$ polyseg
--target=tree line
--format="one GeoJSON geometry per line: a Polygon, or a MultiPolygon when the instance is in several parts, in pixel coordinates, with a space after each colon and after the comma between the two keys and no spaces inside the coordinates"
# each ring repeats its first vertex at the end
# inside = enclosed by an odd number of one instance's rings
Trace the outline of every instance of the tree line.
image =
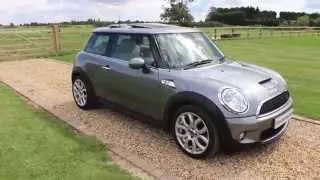
{"type": "Polygon", "coordinates": [[[169,2],[169,7],[165,8],[163,13],[160,15],[161,19],[167,22],[172,23],[176,23],[182,25],[194,25],[194,24],[202,26],[223,24],[228,25],[252,25],[275,26],[280,26],[278,25],[287,26],[320,26],[320,13],[314,13],[308,14],[304,12],[280,12],[279,17],[277,16],[277,12],[273,11],[260,10],[259,8],[249,7],[220,8],[212,7],[210,8],[208,13],[204,22],[197,23],[193,22],[193,18],[187,5],[194,0],[165,0],[169,2]]]}
{"type": "Polygon", "coordinates": [[[315,13],[309,14],[302,12],[280,12],[279,17],[277,17],[277,13],[274,11],[262,11],[258,8],[250,7],[246,7],[224,8],[219,8],[211,7],[208,14],[206,18],[206,22],[215,21],[230,25],[256,25],[273,26],[277,26],[281,25],[286,26],[320,26],[320,13],[315,13]]]}

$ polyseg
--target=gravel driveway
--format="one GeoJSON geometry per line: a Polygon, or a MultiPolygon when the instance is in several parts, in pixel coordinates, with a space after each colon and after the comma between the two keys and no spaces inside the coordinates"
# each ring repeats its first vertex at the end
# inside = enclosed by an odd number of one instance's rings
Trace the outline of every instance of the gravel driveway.
{"type": "Polygon", "coordinates": [[[161,130],[153,127],[141,121],[133,119],[120,113],[105,108],[89,111],[83,111],[76,107],[71,96],[70,79],[71,65],[62,62],[51,60],[40,60],[39,59],[14,62],[4,62],[0,63],[0,80],[8,84],[37,103],[71,119],[75,119],[81,122],[87,128],[94,130],[96,136],[105,139],[110,146],[124,147],[128,152],[138,154],[140,158],[145,160],[159,167],[176,176],[186,179],[275,179],[283,178],[286,179],[320,179],[320,125],[313,124],[300,121],[292,120],[287,133],[276,143],[266,146],[261,146],[253,148],[249,148],[240,152],[229,154],[222,152],[212,158],[205,160],[194,160],[183,154],[179,149],[172,138],[161,130]]]}

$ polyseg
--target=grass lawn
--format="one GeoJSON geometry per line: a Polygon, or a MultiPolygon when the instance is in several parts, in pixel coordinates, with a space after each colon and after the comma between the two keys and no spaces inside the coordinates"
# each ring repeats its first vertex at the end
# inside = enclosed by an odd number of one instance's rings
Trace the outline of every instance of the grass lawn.
{"type": "Polygon", "coordinates": [[[57,56],[54,56],[56,55],[49,57],[51,58],[67,62],[70,62],[71,63],[75,57],[76,56],[76,52],[74,53],[64,53],[57,56]]]}
{"type": "MultiPolygon", "coordinates": [[[[217,43],[226,56],[239,60],[271,68],[279,72],[287,79],[289,87],[293,96],[295,104],[295,113],[306,116],[320,119],[320,113],[319,109],[320,105],[320,46],[320,39],[316,37],[292,37],[290,38],[272,38],[243,40],[229,40],[217,41],[217,43]]],[[[53,57],[53,58],[70,62],[71,62],[75,54],[63,54],[65,55],[53,57]]]]}
{"type": "Polygon", "coordinates": [[[110,163],[106,154],[104,145],[93,138],[87,137],[77,133],[68,126],[63,124],[46,113],[34,108],[27,104],[20,98],[6,87],[0,83],[0,161],[0,179],[31,180],[39,179],[54,180],[60,179],[81,180],[85,180],[92,179],[96,180],[103,179],[133,179],[130,175],[110,163]]]}

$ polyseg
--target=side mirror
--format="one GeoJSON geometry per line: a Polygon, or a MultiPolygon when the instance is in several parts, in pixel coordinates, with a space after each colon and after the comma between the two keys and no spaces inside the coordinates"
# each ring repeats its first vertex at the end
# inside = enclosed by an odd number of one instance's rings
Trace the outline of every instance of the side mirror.
{"type": "Polygon", "coordinates": [[[144,68],[146,66],[145,61],[144,59],[140,57],[135,57],[137,58],[131,58],[133,59],[129,60],[129,67],[134,68],[132,69],[137,69],[144,68]]]}

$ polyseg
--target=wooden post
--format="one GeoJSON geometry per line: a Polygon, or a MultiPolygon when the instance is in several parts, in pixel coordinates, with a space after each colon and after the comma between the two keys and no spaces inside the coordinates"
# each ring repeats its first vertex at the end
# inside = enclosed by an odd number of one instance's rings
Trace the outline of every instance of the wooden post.
{"type": "Polygon", "coordinates": [[[260,28],[259,34],[259,38],[263,37],[262,36],[262,28],[260,28]]]}
{"type": "Polygon", "coordinates": [[[214,28],[214,39],[217,40],[217,30],[218,29],[214,28]]]}
{"type": "Polygon", "coordinates": [[[58,53],[59,52],[61,47],[60,46],[60,29],[58,24],[55,24],[53,25],[52,26],[53,41],[53,45],[55,53],[58,53]]]}

